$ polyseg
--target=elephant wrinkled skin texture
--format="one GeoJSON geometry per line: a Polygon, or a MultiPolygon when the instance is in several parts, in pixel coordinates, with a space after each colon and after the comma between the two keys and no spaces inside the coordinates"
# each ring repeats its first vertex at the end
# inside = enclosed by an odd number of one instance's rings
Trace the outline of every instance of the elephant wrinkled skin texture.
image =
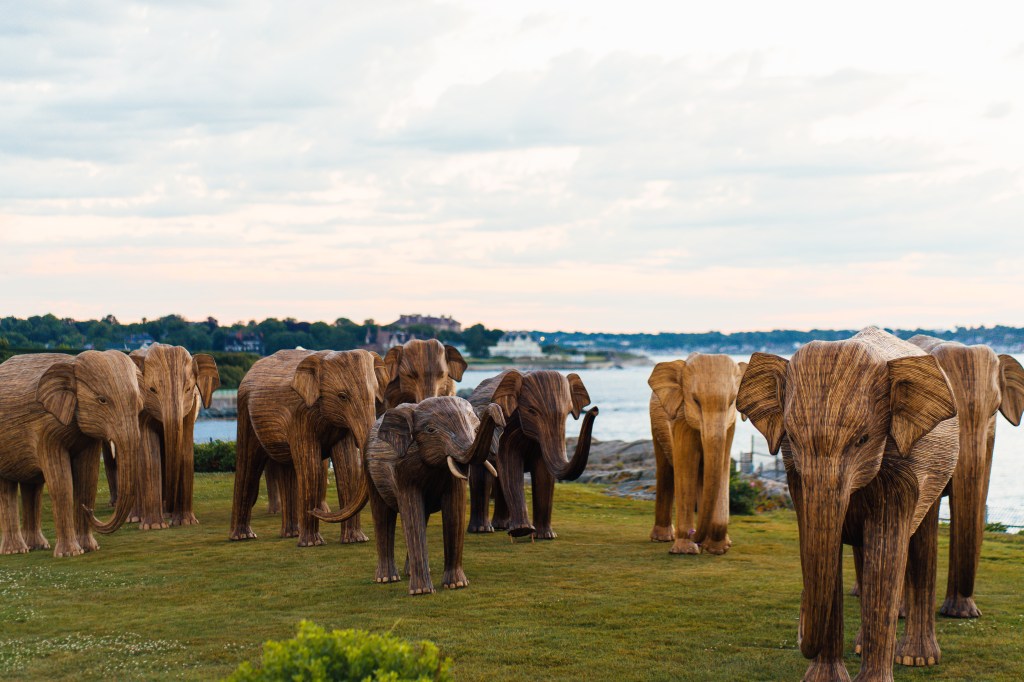
{"type": "Polygon", "coordinates": [[[674,541],[670,554],[725,553],[731,545],[727,532],[729,517],[729,477],[736,416],[735,400],[746,363],[737,363],[727,356],[692,353],[686,359],[660,363],[653,370],[648,382],[652,389],[650,416],[656,463],[656,501],[655,524],[650,535],[652,541],[674,541]],[[676,516],[674,530],[671,519],[674,499],[676,516]]]}
{"type": "Polygon", "coordinates": [[[426,529],[430,514],[440,510],[442,517],[444,556],[444,587],[452,589],[467,587],[469,583],[462,566],[466,513],[466,474],[471,464],[482,465],[492,451],[505,423],[500,406],[491,404],[483,411],[482,420],[477,417],[470,403],[460,397],[430,397],[416,404],[407,403],[388,409],[377,421],[371,433],[364,459],[369,489],[358,496],[370,501],[374,525],[378,560],[375,579],[379,583],[395,582],[401,579],[393,558],[397,516],[401,514],[408,555],[409,595],[434,593],[427,560],[426,529]]]}
{"type": "Polygon", "coordinates": [[[140,453],[139,414],[142,408],[138,371],[127,355],[117,351],[86,351],[76,356],[51,353],[15,356],[0,365],[0,489],[0,555],[50,548],[41,531],[42,485],[46,483],[51,499],[57,537],[54,556],[74,556],[100,548],[91,532],[112,533],[127,520],[136,495],[135,484],[140,453]],[[91,514],[95,504],[102,444],[111,442],[119,474],[125,482],[110,521],[102,524],[91,514]],[[21,489],[22,516],[20,529],[17,498],[19,484],[21,489]]]}
{"type": "MultiPolygon", "coordinates": [[[[130,356],[142,374],[141,384],[144,406],[140,419],[142,446],[135,508],[129,520],[140,523],[141,530],[167,528],[163,513],[169,514],[170,526],[198,524],[192,508],[194,468],[194,427],[201,405],[209,407],[213,393],[221,383],[214,358],[206,354],[191,355],[184,347],[153,343],[149,348],[133,351],[130,356]]],[[[117,481],[116,470],[109,448],[104,448],[104,460],[112,505],[116,502],[117,481]]]]}
{"type": "Polygon", "coordinates": [[[482,466],[471,466],[470,483],[471,502],[469,532],[491,532],[495,529],[506,529],[512,537],[530,535],[537,539],[554,539],[556,535],[551,526],[555,480],[575,480],[584,472],[589,455],[593,423],[599,411],[596,406],[585,413],[575,451],[571,460],[566,457],[565,425],[568,414],[578,419],[584,407],[590,403],[590,398],[579,376],[575,374],[564,375],[552,370],[519,371],[507,370],[480,383],[469,398],[479,416],[492,403],[497,403],[506,414],[506,425],[494,456],[500,485],[492,489],[495,501],[493,519],[488,523],[487,516],[492,487],[489,472],[482,466]],[[525,471],[531,472],[533,500],[533,525],[527,515],[524,487],[525,471]]]}
{"type": "Polygon", "coordinates": [[[892,680],[893,659],[905,665],[934,665],[941,658],[934,627],[938,508],[940,496],[956,466],[958,446],[956,408],[949,384],[934,358],[919,348],[873,327],[845,341],[808,343],[789,359],[756,352],[751,358],[737,395],[737,407],[767,439],[771,453],[783,452],[790,489],[797,512],[803,581],[798,638],[802,654],[812,660],[804,680],[849,680],[843,660],[842,543],[862,547],[861,631],[862,661],[859,680],[892,680]],[[896,643],[898,604],[903,578],[908,609],[905,636],[896,643]]]}
{"type": "MultiPolygon", "coordinates": [[[[361,349],[341,352],[325,351],[285,350],[255,362],[239,386],[237,457],[230,539],[241,540],[256,538],[249,524],[264,466],[273,469],[280,488],[282,512],[281,537],[299,537],[299,547],[324,544],[315,510],[326,513],[326,459],[331,458],[335,473],[341,509],[349,506],[364,483],[359,451],[364,448],[375,419],[375,400],[381,399],[387,378],[381,357],[361,349]]],[[[342,542],[365,541],[356,511],[342,527],[342,542]]]]}

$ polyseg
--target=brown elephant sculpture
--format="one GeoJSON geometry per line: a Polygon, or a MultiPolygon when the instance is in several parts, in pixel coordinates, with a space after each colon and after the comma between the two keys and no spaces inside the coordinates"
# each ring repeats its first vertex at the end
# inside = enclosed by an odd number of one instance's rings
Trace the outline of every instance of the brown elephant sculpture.
{"type": "Polygon", "coordinates": [[[656,464],[656,490],[655,523],[650,535],[651,541],[674,541],[670,554],[725,553],[731,545],[727,532],[729,517],[729,475],[732,462],[730,457],[736,421],[736,396],[746,363],[737,363],[728,356],[692,353],[686,359],[656,364],[648,382],[653,391],[650,402],[650,416],[656,464]],[[673,497],[675,501],[675,529],[672,524],[673,497]]]}
{"type": "MultiPolygon", "coordinates": [[[[364,448],[375,419],[375,400],[382,399],[387,377],[382,358],[365,350],[329,351],[282,350],[255,363],[240,384],[238,395],[238,428],[236,469],[230,539],[243,540],[257,537],[250,526],[252,508],[258,496],[260,477],[265,467],[272,467],[280,485],[282,514],[281,537],[299,537],[299,547],[320,545],[324,542],[319,532],[319,520],[309,510],[322,509],[326,494],[326,459],[330,458],[335,470],[340,505],[343,509],[353,501],[363,479],[360,451],[364,448]]],[[[342,527],[342,541],[366,541],[355,513],[342,527]]]]}
{"type": "MultiPolygon", "coordinates": [[[[192,355],[184,347],[153,343],[149,348],[134,351],[129,355],[141,372],[144,408],[140,418],[143,451],[140,462],[136,507],[128,521],[139,522],[142,530],[168,527],[163,514],[168,512],[170,526],[198,524],[192,507],[194,468],[194,427],[201,405],[209,407],[213,393],[221,383],[214,358],[207,354],[192,355]]],[[[104,462],[113,505],[116,498],[117,482],[116,469],[108,448],[104,448],[104,462]]]]}
{"type": "Polygon", "coordinates": [[[127,520],[134,502],[140,446],[139,415],[142,408],[138,371],[126,354],[116,351],[86,351],[76,356],[52,353],[15,356],[0,365],[0,489],[0,555],[50,548],[41,530],[42,487],[45,482],[51,499],[57,537],[54,556],[76,556],[100,548],[91,532],[112,533],[127,520]],[[102,444],[110,442],[121,479],[125,482],[110,521],[102,524],[92,514],[96,496],[102,444]],[[21,489],[22,515],[20,530],[17,497],[19,484],[21,489]]]}
{"type": "Polygon", "coordinates": [[[495,502],[492,520],[488,522],[487,515],[491,493],[491,476],[484,467],[471,466],[470,483],[471,504],[469,532],[491,532],[495,529],[505,529],[513,537],[531,535],[537,539],[553,539],[557,536],[551,526],[555,480],[576,480],[583,472],[588,461],[593,423],[600,410],[595,406],[585,413],[572,459],[567,459],[565,440],[566,419],[569,414],[578,419],[584,407],[590,403],[590,397],[578,374],[565,375],[553,370],[518,371],[507,370],[480,383],[469,399],[479,415],[492,403],[500,404],[506,416],[506,425],[498,445],[496,458],[499,483],[493,490],[495,502]],[[528,517],[524,492],[525,474],[531,473],[533,506],[533,525],[528,517]]]}
{"type": "Polygon", "coordinates": [[[1024,409],[1024,369],[1011,355],[999,355],[984,345],[969,346],[919,334],[908,340],[935,357],[949,380],[957,408],[959,431],[959,459],[952,477],[949,500],[951,515],[948,580],[945,599],[940,612],[949,617],[973,618],[981,615],[973,599],[975,578],[979,561],[985,522],[985,512],[995,439],[996,411],[1000,411],[1011,424],[1019,426],[1024,409]]]}
{"type": "Polygon", "coordinates": [[[751,357],[738,393],[737,406],[765,437],[773,455],[781,449],[797,514],[803,581],[798,638],[800,651],[812,661],[804,680],[849,680],[843,660],[842,542],[861,547],[864,560],[861,596],[861,680],[892,680],[893,659],[906,665],[934,665],[941,658],[934,627],[938,502],[956,464],[958,441],[955,404],[947,380],[934,358],[915,346],[876,328],[867,328],[848,340],[808,343],[789,359],[757,352],[751,357]],[[900,593],[905,573],[908,608],[905,636],[897,643],[896,632],[900,593]]]}
{"type": "MultiPolygon", "coordinates": [[[[371,434],[364,458],[369,499],[373,516],[378,560],[375,579],[379,584],[401,580],[393,557],[397,515],[401,515],[408,554],[409,595],[434,593],[427,560],[426,527],[431,513],[441,511],[445,568],[443,587],[455,589],[469,586],[462,564],[466,516],[466,481],[469,464],[482,465],[489,455],[505,423],[500,406],[490,404],[483,412],[483,420],[478,418],[469,402],[461,398],[444,396],[428,398],[416,404],[407,403],[388,409],[377,421],[371,434]]],[[[334,516],[313,512],[324,520],[343,520],[344,515],[334,516]]]]}

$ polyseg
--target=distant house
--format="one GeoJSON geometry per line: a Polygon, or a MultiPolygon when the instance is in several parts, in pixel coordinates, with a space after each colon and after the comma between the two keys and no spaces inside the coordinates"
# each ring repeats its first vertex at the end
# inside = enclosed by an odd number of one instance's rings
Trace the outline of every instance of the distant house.
{"type": "Polygon", "coordinates": [[[528,331],[507,332],[501,337],[496,345],[489,348],[490,357],[527,358],[536,358],[544,356],[542,348],[528,331]]]}
{"type": "Polygon", "coordinates": [[[132,351],[142,349],[147,349],[157,341],[148,333],[141,333],[139,334],[132,334],[124,339],[123,349],[127,351],[132,351]]]}
{"type": "Polygon", "coordinates": [[[436,317],[427,315],[415,314],[401,314],[398,320],[386,326],[393,327],[406,327],[412,325],[428,325],[439,331],[447,331],[455,333],[462,333],[462,326],[460,322],[456,321],[450,316],[443,316],[436,317]]]}
{"type": "Polygon", "coordinates": [[[261,333],[251,332],[243,332],[239,331],[233,335],[226,338],[224,345],[224,351],[229,352],[241,352],[254,353],[262,356],[264,353],[264,346],[261,333]]]}

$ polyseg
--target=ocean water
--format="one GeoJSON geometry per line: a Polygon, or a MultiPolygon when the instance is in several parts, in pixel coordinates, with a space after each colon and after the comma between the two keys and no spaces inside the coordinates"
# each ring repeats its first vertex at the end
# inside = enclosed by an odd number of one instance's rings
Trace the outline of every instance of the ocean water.
{"type": "MultiPolygon", "coordinates": [[[[628,441],[651,438],[648,407],[651,392],[647,382],[651,367],[630,367],[621,369],[578,370],[594,405],[598,405],[601,411],[595,422],[593,435],[595,439],[628,441]]],[[[1017,510],[1018,514],[1024,513],[1024,467],[1024,427],[1015,428],[998,414],[996,442],[989,497],[992,520],[1004,520],[1006,514],[995,509],[1017,510]]],[[[750,451],[752,445],[755,453],[762,453],[754,457],[755,466],[762,464],[768,469],[774,464],[774,458],[767,454],[767,443],[750,423],[738,419],[733,446],[733,456],[737,459],[740,451],[750,451]]],[[[195,440],[201,443],[213,438],[234,440],[236,427],[234,420],[203,420],[196,424],[195,440]]],[[[458,385],[459,389],[473,388],[485,379],[496,374],[494,370],[465,371],[463,379],[458,385]]],[[[580,422],[567,418],[566,433],[570,436],[577,435],[580,422]]],[[[675,358],[653,357],[656,362],[675,358]]],[[[736,356],[737,361],[748,358],[736,356]]],[[[1018,360],[1024,361],[1024,356],[1018,356],[1018,360]]]]}

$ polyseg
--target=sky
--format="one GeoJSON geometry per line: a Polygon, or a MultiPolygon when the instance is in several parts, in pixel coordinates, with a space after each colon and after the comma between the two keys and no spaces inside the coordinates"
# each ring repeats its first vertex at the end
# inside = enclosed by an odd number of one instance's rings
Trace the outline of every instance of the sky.
{"type": "Polygon", "coordinates": [[[90,318],[113,314],[124,322],[173,313],[223,322],[278,317],[391,321],[401,313],[448,314],[461,321],[506,329],[631,332],[992,325],[1024,326],[1024,36],[1024,7],[1015,2],[945,3],[695,2],[301,2],[188,0],[169,3],[0,1],[0,315],[90,318]]]}

